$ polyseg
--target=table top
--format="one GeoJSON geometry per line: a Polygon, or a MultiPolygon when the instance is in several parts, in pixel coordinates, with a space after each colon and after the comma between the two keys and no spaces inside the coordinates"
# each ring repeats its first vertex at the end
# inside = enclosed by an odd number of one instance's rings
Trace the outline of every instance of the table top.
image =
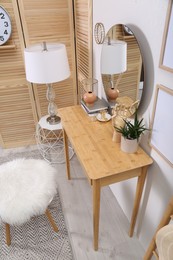
{"type": "Polygon", "coordinates": [[[124,153],[120,148],[120,143],[116,143],[112,141],[113,131],[113,127],[111,121],[107,122],[92,121],[83,109],[79,106],[72,106],[70,107],[62,108],[57,111],[61,117],[61,122],[64,129],[81,163],[85,170],[87,175],[90,180],[94,180],[103,178],[117,174],[146,166],[152,164],[152,160],[140,146],[137,152],[133,154],[124,153]]]}

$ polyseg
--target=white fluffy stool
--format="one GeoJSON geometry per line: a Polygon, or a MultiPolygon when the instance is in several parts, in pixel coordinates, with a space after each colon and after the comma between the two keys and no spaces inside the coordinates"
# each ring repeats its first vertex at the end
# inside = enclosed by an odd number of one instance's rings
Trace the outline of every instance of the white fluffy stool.
{"type": "Polygon", "coordinates": [[[35,159],[16,159],[12,161],[0,165],[0,217],[5,224],[6,228],[6,239],[7,245],[11,245],[10,232],[10,225],[20,225],[28,221],[31,217],[39,215],[45,213],[49,220],[55,232],[59,231],[51,215],[47,208],[57,191],[56,171],[53,167],[43,160],[35,159]]]}

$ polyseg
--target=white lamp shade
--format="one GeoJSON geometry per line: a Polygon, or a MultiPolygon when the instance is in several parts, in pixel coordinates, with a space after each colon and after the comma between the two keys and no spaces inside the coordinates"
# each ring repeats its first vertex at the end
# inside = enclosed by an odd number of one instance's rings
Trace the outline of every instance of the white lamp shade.
{"type": "Polygon", "coordinates": [[[112,41],[110,45],[107,43],[103,44],[103,46],[101,56],[101,73],[104,74],[110,74],[110,75],[122,73],[126,71],[127,69],[127,43],[123,41],[112,41]]]}
{"type": "Polygon", "coordinates": [[[66,48],[64,44],[56,43],[47,43],[46,46],[47,50],[44,50],[42,44],[38,44],[25,48],[24,52],[25,64],[26,77],[29,82],[40,84],[50,84],[56,82],[62,81],[70,76],[70,72],[68,60],[66,50],[66,48]]]}

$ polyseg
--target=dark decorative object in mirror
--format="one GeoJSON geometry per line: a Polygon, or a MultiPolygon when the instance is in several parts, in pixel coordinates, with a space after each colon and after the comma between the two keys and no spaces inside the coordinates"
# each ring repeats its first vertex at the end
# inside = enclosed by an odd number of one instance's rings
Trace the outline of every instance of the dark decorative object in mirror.
{"type": "MultiPolygon", "coordinates": [[[[113,43],[113,42],[118,41],[122,41],[127,43],[127,67],[126,71],[122,73],[121,77],[117,74],[110,75],[102,73],[102,80],[106,96],[109,101],[110,107],[114,107],[118,103],[122,103],[122,101],[127,100],[132,104],[138,100],[139,100],[138,104],[141,99],[143,89],[144,77],[142,58],[139,46],[135,36],[131,30],[125,25],[117,24],[112,27],[108,32],[105,39],[103,46],[109,41],[113,43]],[[118,97],[115,101],[111,101],[107,95],[108,91],[111,87],[110,78],[117,87],[119,91],[118,97]]],[[[101,57],[101,69],[104,61],[101,57]]]]}
{"type": "Polygon", "coordinates": [[[133,35],[133,33],[128,26],[124,25],[123,26],[123,27],[125,34],[129,35],[133,35]]]}

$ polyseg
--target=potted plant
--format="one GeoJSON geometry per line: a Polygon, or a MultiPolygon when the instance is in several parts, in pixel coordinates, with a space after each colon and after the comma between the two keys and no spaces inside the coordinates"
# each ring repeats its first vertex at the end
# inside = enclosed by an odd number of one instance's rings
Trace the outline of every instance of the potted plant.
{"type": "Polygon", "coordinates": [[[131,120],[124,119],[124,125],[120,127],[116,127],[115,125],[115,130],[120,133],[121,133],[121,150],[128,153],[133,153],[137,151],[138,147],[139,139],[142,134],[147,130],[149,130],[150,129],[146,128],[143,122],[143,118],[139,120],[138,118],[137,111],[136,109],[135,113],[134,122],[129,121],[131,120]]]}

